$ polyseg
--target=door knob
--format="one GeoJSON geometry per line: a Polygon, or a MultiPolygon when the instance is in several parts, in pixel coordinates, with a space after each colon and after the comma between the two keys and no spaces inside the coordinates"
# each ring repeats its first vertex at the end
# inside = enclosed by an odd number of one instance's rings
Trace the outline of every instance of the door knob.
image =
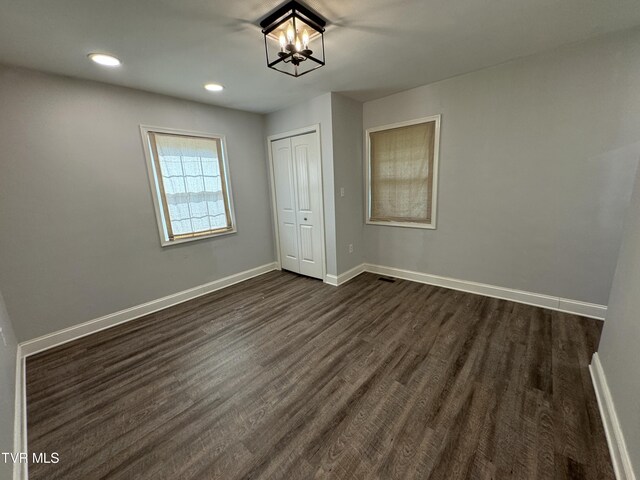
{"type": "Polygon", "coordinates": [[[307,221],[307,217],[304,217],[304,221],[307,221]]]}

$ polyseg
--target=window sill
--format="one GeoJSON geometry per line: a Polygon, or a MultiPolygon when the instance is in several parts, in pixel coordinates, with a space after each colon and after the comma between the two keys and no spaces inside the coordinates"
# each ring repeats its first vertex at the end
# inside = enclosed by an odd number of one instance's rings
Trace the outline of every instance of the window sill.
{"type": "Polygon", "coordinates": [[[237,229],[235,227],[229,230],[191,237],[174,240],[166,240],[165,238],[161,238],[161,246],[164,247],[195,241],[233,234],[237,233],[237,229]]]}
{"type": "Polygon", "coordinates": [[[364,224],[370,225],[374,225],[396,227],[436,230],[435,220],[431,223],[427,224],[426,223],[408,222],[382,221],[374,221],[367,219],[364,224]]]}

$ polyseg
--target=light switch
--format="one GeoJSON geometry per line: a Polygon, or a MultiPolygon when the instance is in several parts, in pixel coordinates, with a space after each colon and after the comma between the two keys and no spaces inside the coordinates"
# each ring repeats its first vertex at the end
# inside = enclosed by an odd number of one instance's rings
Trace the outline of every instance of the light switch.
{"type": "Polygon", "coordinates": [[[340,196],[343,197],[345,196],[345,191],[344,187],[341,187],[340,190],[340,196]]]}

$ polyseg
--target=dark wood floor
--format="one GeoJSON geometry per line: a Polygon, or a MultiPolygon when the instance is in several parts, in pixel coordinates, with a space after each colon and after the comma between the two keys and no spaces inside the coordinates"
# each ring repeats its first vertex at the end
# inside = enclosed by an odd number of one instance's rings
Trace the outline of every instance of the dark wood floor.
{"type": "Polygon", "coordinates": [[[587,366],[600,338],[601,322],[524,305],[400,280],[391,284],[367,273],[338,288],[288,273],[276,271],[27,359],[28,444],[31,452],[59,452],[60,462],[54,465],[30,465],[30,479],[320,479],[615,479],[587,366]]]}

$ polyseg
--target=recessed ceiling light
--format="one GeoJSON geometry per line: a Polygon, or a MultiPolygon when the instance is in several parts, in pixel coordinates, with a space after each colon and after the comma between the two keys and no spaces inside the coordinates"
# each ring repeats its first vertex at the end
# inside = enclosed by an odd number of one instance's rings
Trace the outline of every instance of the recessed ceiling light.
{"type": "Polygon", "coordinates": [[[209,83],[204,85],[204,88],[209,91],[218,92],[223,90],[224,88],[222,85],[213,83],[209,83]]]}
{"type": "Polygon", "coordinates": [[[113,56],[105,54],[97,53],[92,53],[87,56],[93,61],[98,64],[105,66],[113,67],[121,65],[121,61],[117,58],[113,56]]]}

